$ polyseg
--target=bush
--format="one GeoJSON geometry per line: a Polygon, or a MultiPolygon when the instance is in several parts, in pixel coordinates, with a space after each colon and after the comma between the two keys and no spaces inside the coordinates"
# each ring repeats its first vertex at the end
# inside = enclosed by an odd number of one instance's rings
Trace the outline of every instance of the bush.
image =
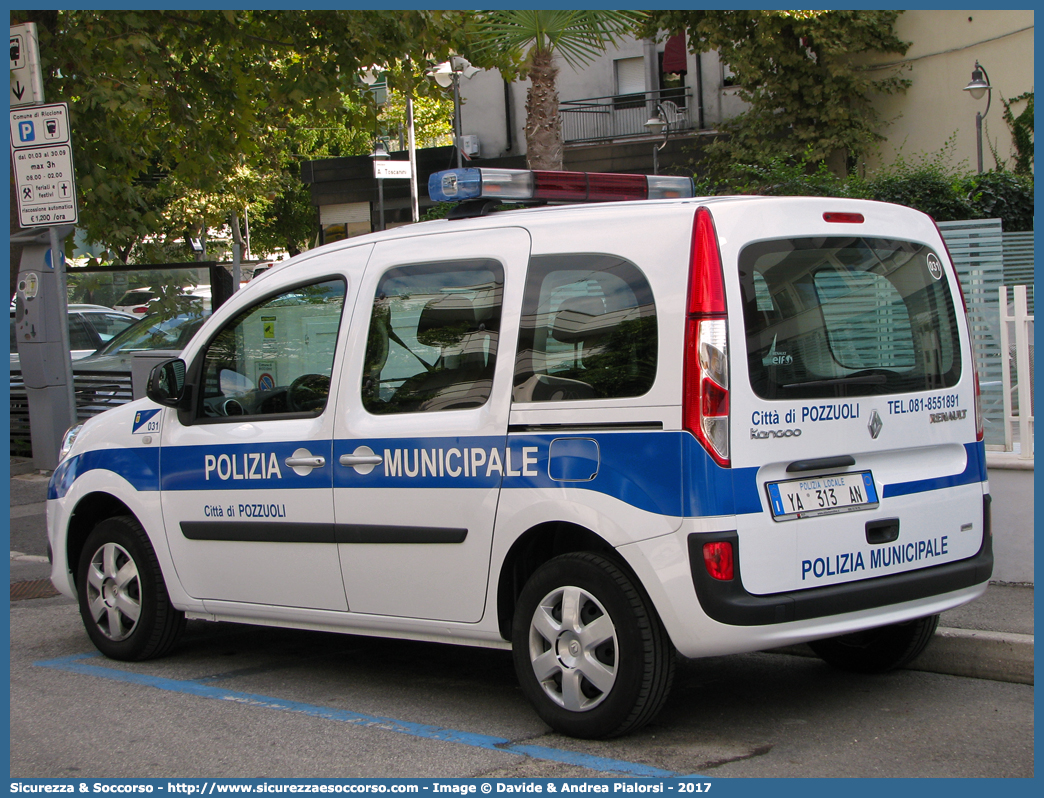
{"type": "Polygon", "coordinates": [[[1003,218],[1003,228],[1006,232],[1029,231],[1033,230],[1034,197],[1034,183],[1032,175],[1018,174],[1002,171],[990,171],[977,176],[974,180],[974,202],[981,216],[975,218],[1003,218]]]}
{"type": "Polygon", "coordinates": [[[945,163],[946,149],[913,163],[900,159],[888,168],[866,177],[851,175],[842,179],[833,174],[822,161],[812,162],[807,156],[800,159],[771,158],[766,164],[731,164],[721,178],[697,183],[697,195],[752,194],[783,196],[826,196],[863,198],[906,205],[925,212],[939,222],[973,219],[1000,218],[1006,232],[1033,230],[1034,181],[1032,176],[1003,171],[994,171],[978,174],[951,168],[945,163]]]}

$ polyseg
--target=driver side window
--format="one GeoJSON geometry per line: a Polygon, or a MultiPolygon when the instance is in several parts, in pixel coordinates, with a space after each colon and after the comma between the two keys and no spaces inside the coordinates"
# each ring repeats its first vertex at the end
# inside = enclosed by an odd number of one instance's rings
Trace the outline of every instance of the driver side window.
{"type": "Polygon", "coordinates": [[[227,324],[211,339],[204,354],[200,416],[206,418],[265,416],[281,414],[320,415],[325,408],[329,392],[338,331],[345,298],[345,283],[335,279],[293,288],[246,309],[227,324]]]}

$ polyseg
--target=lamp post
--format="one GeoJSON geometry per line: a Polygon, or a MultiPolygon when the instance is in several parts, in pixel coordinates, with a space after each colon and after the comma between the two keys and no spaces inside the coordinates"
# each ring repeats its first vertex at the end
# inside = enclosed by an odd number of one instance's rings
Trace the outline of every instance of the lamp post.
{"type": "MultiPolygon", "coordinates": [[[[414,222],[419,221],[419,206],[417,176],[414,119],[412,96],[412,89],[406,91],[407,142],[411,172],[410,177],[411,217],[414,222]]],[[[377,64],[360,72],[360,80],[370,88],[376,83],[383,68],[377,64]]],[[[382,230],[383,228],[383,213],[382,215],[382,230]]]]}
{"type": "MultiPolygon", "coordinates": [[[[384,208],[383,177],[377,177],[378,187],[379,209],[379,219],[378,230],[382,231],[385,229],[384,214],[384,208]]],[[[379,139],[375,143],[372,158],[376,161],[389,159],[389,155],[386,148],[383,140],[379,139]]]]}
{"type": "Polygon", "coordinates": [[[666,116],[664,107],[658,103],[656,105],[656,116],[649,119],[644,125],[648,130],[651,135],[656,136],[664,134],[663,142],[658,145],[654,145],[653,152],[653,175],[658,175],[658,154],[665,146],[669,137],[670,127],[670,123],[666,116]]]}
{"type": "Polygon", "coordinates": [[[427,73],[442,88],[453,87],[454,111],[454,118],[453,129],[457,168],[462,168],[460,104],[459,85],[460,77],[470,78],[479,72],[478,68],[472,66],[470,62],[460,56],[452,56],[449,61],[437,65],[427,73]]]}
{"type": "Polygon", "coordinates": [[[963,90],[968,92],[974,100],[980,100],[985,93],[987,97],[987,103],[985,111],[976,114],[977,159],[978,173],[983,173],[982,122],[989,110],[992,97],[992,91],[987,72],[976,59],[971,81],[963,90]]]}

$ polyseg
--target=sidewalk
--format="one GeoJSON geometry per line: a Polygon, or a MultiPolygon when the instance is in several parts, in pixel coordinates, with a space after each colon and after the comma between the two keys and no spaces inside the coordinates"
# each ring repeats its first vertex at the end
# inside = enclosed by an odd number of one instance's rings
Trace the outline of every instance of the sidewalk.
{"type": "MultiPolygon", "coordinates": [[[[971,603],[942,614],[936,637],[923,654],[908,667],[912,669],[953,675],[1020,683],[1033,684],[1034,586],[992,583],[982,597],[971,603]]],[[[29,461],[11,458],[11,584],[49,579],[50,570],[46,557],[45,505],[48,477],[35,471],[29,461]]],[[[785,653],[813,656],[805,645],[780,650],[785,653]]]]}

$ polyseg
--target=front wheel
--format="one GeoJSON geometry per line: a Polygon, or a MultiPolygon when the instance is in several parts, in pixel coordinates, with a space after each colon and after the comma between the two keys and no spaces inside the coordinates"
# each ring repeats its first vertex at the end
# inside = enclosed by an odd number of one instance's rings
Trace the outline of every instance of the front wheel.
{"type": "Polygon", "coordinates": [[[77,590],[80,613],[89,637],[101,653],[113,659],[135,661],[159,657],[168,651],[178,639],[185,625],[185,615],[171,605],[157,558],[145,531],[136,519],[129,515],[107,519],[99,523],[88,537],[80,558],[77,574],[77,590]]]}
{"type": "Polygon", "coordinates": [[[931,640],[938,626],[939,616],[935,615],[911,621],[820,640],[809,643],[814,653],[830,665],[842,670],[858,673],[882,673],[902,667],[910,662],[922,652],[931,640]]]}
{"type": "Polygon", "coordinates": [[[579,738],[609,738],[632,732],[649,722],[665,704],[674,675],[674,649],[657,615],[647,599],[618,565],[602,556],[586,553],[571,553],[549,560],[532,575],[519,596],[513,627],[513,658],[521,688],[542,719],[556,731],[579,738]]]}

